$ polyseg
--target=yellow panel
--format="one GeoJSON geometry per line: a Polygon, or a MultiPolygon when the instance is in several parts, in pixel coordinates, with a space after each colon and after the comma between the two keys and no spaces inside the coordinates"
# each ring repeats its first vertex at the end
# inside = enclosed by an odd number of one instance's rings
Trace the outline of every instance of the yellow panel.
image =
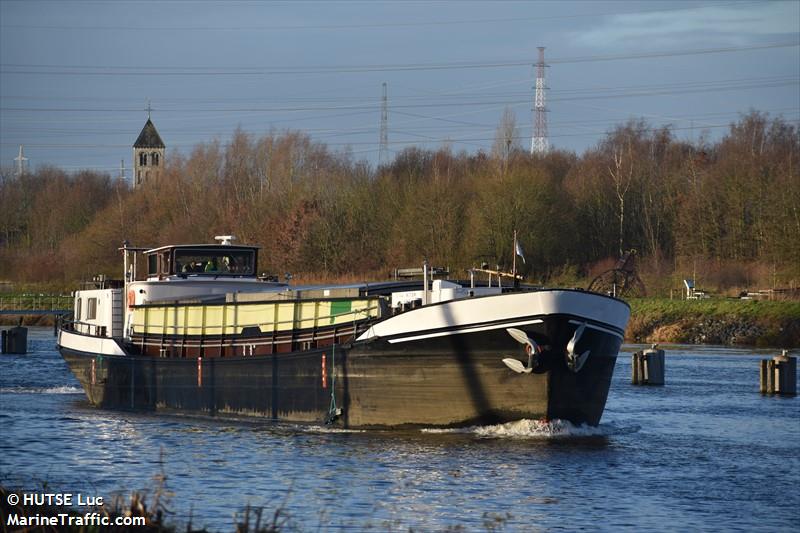
{"type": "Polygon", "coordinates": [[[188,323],[188,308],[184,307],[176,307],[175,320],[175,335],[183,335],[187,334],[187,330],[186,326],[188,323]]]}
{"type": "Polygon", "coordinates": [[[192,306],[186,308],[187,317],[185,323],[187,328],[186,335],[199,335],[202,333],[203,317],[203,309],[199,306],[192,306]]]}
{"type": "Polygon", "coordinates": [[[294,312],[295,305],[294,302],[283,302],[278,304],[277,303],[278,308],[277,317],[277,330],[282,331],[291,330],[295,319],[294,312]]]}
{"type": "Polygon", "coordinates": [[[223,306],[206,306],[205,335],[219,335],[222,333],[223,315],[223,306]]]}
{"type": "Polygon", "coordinates": [[[313,328],[315,325],[317,303],[312,301],[313,302],[302,302],[297,306],[298,310],[295,327],[299,329],[313,328]]]}
{"type": "Polygon", "coordinates": [[[261,326],[261,331],[271,331],[274,312],[274,304],[250,305],[229,304],[225,306],[225,334],[228,335],[240,334],[245,327],[257,327],[261,326]]]}
{"type": "Polygon", "coordinates": [[[330,301],[304,301],[274,302],[252,305],[241,305],[233,304],[204,306],[198,305],[163,307],[135,308],[133,321],[136,331],[151,334],[190,335],[239,335],[244,327],[259,327],[262,332],[287,331],[294,328],[303,329],[333,324],[342,325],[378,316],[378,300],[350,300],[350,311],[337,311],[336,315],[332,317],[332,311],[336,306],[330,301]]]}
{"type": "Polygon", "coordinates": [[[145,314],[144,309],[137,308],[133,310],[133,317],[132,321],[133,325],[135,331],[139,332],[143,332],[144,328],[145,314]]]}
{"type": "Polygon", "coordinates": [[[164,324],[164,308],[151,308],[147,314],[147,323],[146,325],[149,330],[161,330],[164,324]]]}
{"type": "Polygon", "coordinates": [[[264,305],[240,305],[238,312],[238,321],[240,332],[243,327],[253,327],[260,326],[262,332],[271,332],[273,328],[274,308],[274,304],[266,304],[264,305]]]}

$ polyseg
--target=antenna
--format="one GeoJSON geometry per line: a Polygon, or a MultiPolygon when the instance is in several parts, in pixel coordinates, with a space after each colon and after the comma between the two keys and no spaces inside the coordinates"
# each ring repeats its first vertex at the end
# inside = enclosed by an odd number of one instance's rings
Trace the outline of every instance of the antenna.
{"type": "Polygon", "coordinates": [[[545,68],[544,53],[545,47],[538,47],[539,55],[536,66],[535,99],[534,98],[533,120],[534,128],[531,145],[531,154],[544,154],[549,150],[546,109],[545,104],[545,68]]]}
{"type": "Polygon", "coordinates": [[[24,150],[23,145],[19,145],[19,151],[18,156],[13,160],[17,162],[17,175],[18,177],[22,175],[26,166],[25,164],[29,159],[24,156],[24,150]]]}
{"type": "Polygon", "coordinates": [[[381,117],[380,128],[379,151],[379,155],[378,160],[380,166],[387,162],[388,154],[388,106],[387,83],[383,81],[382,88],[382,94],[381,117]]]}
{"type": "Polygon", "coordinates": [[[235,236],[231,235],[221,235],[219,236],[215,236],[214,239],[221,242],[219,243],[222,245],[231,245],[232,243],[236,238],[235,236]]]}

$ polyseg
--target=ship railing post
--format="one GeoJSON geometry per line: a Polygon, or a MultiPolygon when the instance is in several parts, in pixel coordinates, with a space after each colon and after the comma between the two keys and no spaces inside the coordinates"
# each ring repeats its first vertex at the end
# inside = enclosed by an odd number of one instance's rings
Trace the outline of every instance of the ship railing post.
{"type": "Polygon", "coordinates": [[[224,357],[224,345],[225,335],[227,324],[227,305],[223,303],[222,308],[222,322],[220,334],[219,351],[218,357],[224,357]]]}
{"type": "Polygon", "coordinates": [[[428,297],[428,262],[426,258],[423,263],[423,292],[422,305],[425,306],[429,304],[428,297]]]}
{"type": "Polygon", "coordinates": [[[181,339],[180,357],[187,357],[186,348],[187,339],[189,324],[188,319],[189,313],[187,307],[183,307],[183,333],[181,339]]]}
{"type": "Polygon", "coordinates": [[[205,345],[206,323],[206,305],[201,305],[201,320],[200,337],[199,356],[201,357],[205,355],[205,345]]]}
{"type": "Polygon", "coordinates": [[[166,339],[167,329],[167,325],[169,308],[165,305],[163,308],[162,321],[162,329],[160,341],[159,352],[161,354],[163,354],[165,349],[164,347],[166,339]]]}

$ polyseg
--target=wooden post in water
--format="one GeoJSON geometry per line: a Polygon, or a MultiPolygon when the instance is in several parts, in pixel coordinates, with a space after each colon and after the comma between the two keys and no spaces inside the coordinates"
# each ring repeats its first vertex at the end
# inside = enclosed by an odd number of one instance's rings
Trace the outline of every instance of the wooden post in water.
{"type": "Polygon", "coordinates": [[[638,385],[643,383],[642,366],[642,359],[643,353],[640,351],[632,354],[632,384],[638,385]]]}
{"type": "Polygon", "coordinates": [[[657,348],[657,344],[655,344],[649,349],[637,352],[632,355],[632,384],[637,385],[664,385],[665,381],[664,377],[665,371],[665,351],[657,348]]]}
{"type": "Polygon", "coordinates": [[[653,385],[664,385],[665,381],[665,353],[663,349],[658,349],[655,343],[650,349],[644,351],[646,370],[646,379],[648,384],[653,385]]]}
{"type": "Polygon", "coordinates": [[[770,372],[769,363],[772,361],[763,358],[760,362],[760,390],[761,394],[773,394],[772,379],[772,373],[770,372]]]}
{"type": "Polygon", "coordinates": [[[796,379],[797,371],[797,358],[788,355],[787,351],[783,350],[782,354],[771,359],[763,360],[760,361],[760,392],[763,394],[776,394],[789,396],[793,396],[797,395],[796,379]]]}
{"type": "Polygon", "coordinates": [[[15,354],[27,354],[27,328],[21,326],[21,325],[7,330],[2,331],[2,337],[0,341],[0,353],[15,354]]]}

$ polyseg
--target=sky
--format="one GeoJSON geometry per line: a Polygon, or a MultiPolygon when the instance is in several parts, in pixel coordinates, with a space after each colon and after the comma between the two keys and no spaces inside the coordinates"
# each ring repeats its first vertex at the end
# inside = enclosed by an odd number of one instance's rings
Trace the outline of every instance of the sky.
{"type": "Polygon", "coordinates": [[[596,145],[614,126],[640,117],[655,127],[670,124],[676,137],[694,142],[718,139],[742,115],[754,109],[797,125],[800,121],[800,1],[425,1],[86,1],[0,0],[0,167],[13,168],[21,144],[31,169],[51,164],[69,171],[93,169],[117,176],[122,162],[130,179],[132,145],[148,117],[147,108],[170,154],[187,154],[199,143],[227,142],[238,127],[256,137],[275,131],[300,130],[335,151],[345,151],[374,165],[378,163],[383,82],[387,84],[389,157],[411,146],[471,152],[490,149],[504,110],[510,109],[516,120],[515,135],[521,147],[530,150],[537,48],[545,46],[548,141],[552,147],[582,153],[596,145]]]}

